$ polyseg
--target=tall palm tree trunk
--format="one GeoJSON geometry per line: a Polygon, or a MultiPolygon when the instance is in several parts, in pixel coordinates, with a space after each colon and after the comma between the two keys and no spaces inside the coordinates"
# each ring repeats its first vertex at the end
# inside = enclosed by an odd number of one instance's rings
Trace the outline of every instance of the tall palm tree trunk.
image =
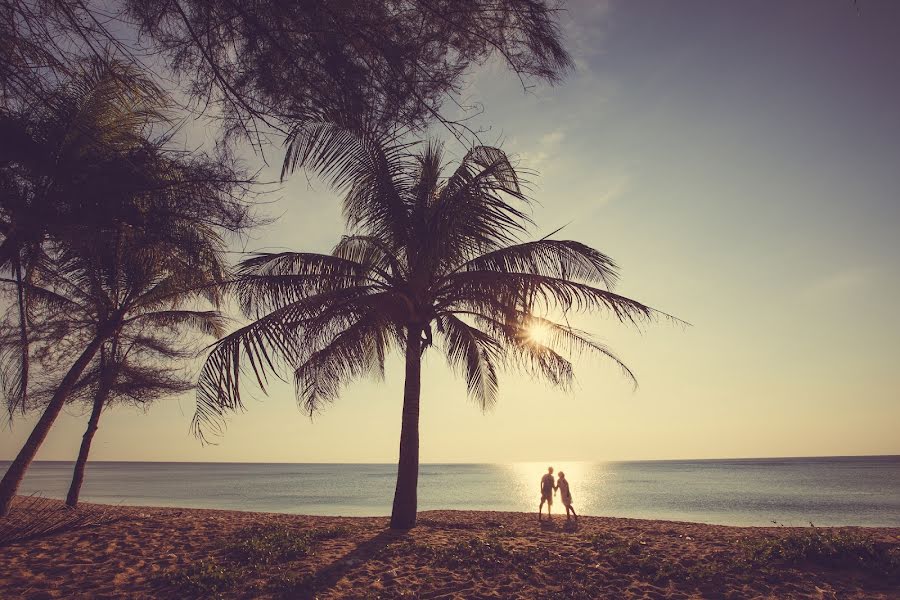
{"type": "Polygon", "coordinates": [[[417,485],[419,465],[419,414],[421,383],[421,328],[409,326],[407,334],[406,355],[406,370],[399,459],[395,492],[390,527],[397,529],[410,529],[415,525],[417,509],[417,485]]]}
{"type": "Polygon", "coordinates": [[[30,465],[63,407],[70,391],[88,364],[92,360],[99,348],[103,340],[103,336],[99,335],[92,340],[66,374],[21,450],[9,467],[0,484],[0,518],[8,514],[13,499],[24,477],[26,470],[30,465]]]}
{"type": "MultiPolygon", "coordinates": [[[[100,383],[94,398],[92,409],[87,428],[83,436],[78,457],[73,470],[73,476],[67,496],[66,505],[73,508],[77,507],[81,488],[83,483],[85,470],[93,438],[99,426],[100,417],[109,395],[113,382],[113,377],[106,372],[108,366],[104,348],[101,348],[100,377],[100,383]]],[[[114,348],[111,353],[114,354],[114,348]]]]}

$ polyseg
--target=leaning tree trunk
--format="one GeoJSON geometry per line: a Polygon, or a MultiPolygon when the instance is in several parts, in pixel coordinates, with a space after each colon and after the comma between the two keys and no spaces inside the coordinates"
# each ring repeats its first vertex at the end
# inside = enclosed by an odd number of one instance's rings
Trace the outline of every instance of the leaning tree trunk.
{"type": "Polygon", "coordinates": [[[102,343],[103,337],[98,335],[91,342],[68,371],[57,389],[21,450],[9,467],[0,484],[0,518],[8,514],[13,499],[24,477],[26,470],[30,465],[63,407],[70,391],[88,364],[93,358],[102,343]]]}
{"type": "Polygon", "coordinates": [[[26,298],[23,277],[21,260],[16,255],[13,260],[17,287],[17,298],[19,318],[20,368],[20,377],[19,386],[21,390],[21,395],[13,401],[21,403],[22,412],[26,411],[27,394],[29,383],[29,345],[26,298]]]}
{"type": "Polygon", "coordinates": [[[106,371],[109,366],[104,355],[104,349],[101,348],[100,377],[100,383],[94,398],[92,409],[87,428],[83,436],[78,457],[73,470],[73,476],[67,496],[66,505],[73,508],[77,507],[81,488],[83,483],[85,470],[93,438],[98,428],[99,421],[112,387],[113,379],[106,371]]]}
{"type": "Polygon", "coordinates": [[[419,462],[419,414],[421,379],[421,328],[410,327],[407,334],[406,355],[406,372],[398,470],[390,527],[397,529],[410,529],[415,525],[417,509],[417,486],[419,462]]]}

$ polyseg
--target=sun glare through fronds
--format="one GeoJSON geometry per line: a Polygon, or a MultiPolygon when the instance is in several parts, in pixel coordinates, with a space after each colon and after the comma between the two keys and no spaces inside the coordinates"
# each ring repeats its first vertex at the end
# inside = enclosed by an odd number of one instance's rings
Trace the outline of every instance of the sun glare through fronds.
{"type": "Polygon", "coordinates": [[[525,334],[528,341],[533,344],[540,345],[546,345],[550,342],[551,330],[549,326],[546,323],[535,321],[526,325],[525,330],[525,334]]]}

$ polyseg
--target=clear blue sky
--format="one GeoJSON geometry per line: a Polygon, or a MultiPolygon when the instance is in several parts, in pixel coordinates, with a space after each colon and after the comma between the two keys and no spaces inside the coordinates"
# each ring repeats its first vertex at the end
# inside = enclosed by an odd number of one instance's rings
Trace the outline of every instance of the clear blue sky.
{"type": "MultiPolygon", "coordinates": [[[[563,86],[524,93],[516,80],[492,63],[473,75],[467,95],[486,104],[484,140],[498,143],[542,174],[535,182],[536,218],[543,234],[568,223],[563,235],[588,243],[613,256],[623,268],[619,290],[693,323],[688,329],[662,324],[636,332],[598,315],[578,320],[614,347],[638,375],[640,386],[635,393],[614,367],[597,362],[578,363],[579,389],[568,395],[515,375],[503,377],[500,405],[486,416],[465,399],[465,384],[450,373],[438,353],[427,356],[422,405],[422,460],[478,462],[900,453],[900,315],[900,65],[900,3],[859,0],[860,15],[849,0],[745,2],[642,2],[574,2],[565,17],[567,39],[579,67],[563,86]]],[[[343,398],[311,422],[295,408],[291,388],[284,386],[236,417],[217,447],[203,447],[187,434],[194,398],[159,403],[147,413],[118,408],[104,415],[91,457],[100,460],[393,462],[397,455],[403,370],[393,361],[384,382],[364,382],[348,388],[343,398]]],[[[280,247],[327,251],[342,231],[337,202],[320,183],[298,174],[285,186],[273,211],[283,218],[248,244],[249,249],[280,247]]],[[[76,454],[85,416],[72,409],[54,429],[38,458],[71,460],[76,454]]],[[[33,422],[22,419],[0,434],[0,459],[14,456],[33,422]]]]}

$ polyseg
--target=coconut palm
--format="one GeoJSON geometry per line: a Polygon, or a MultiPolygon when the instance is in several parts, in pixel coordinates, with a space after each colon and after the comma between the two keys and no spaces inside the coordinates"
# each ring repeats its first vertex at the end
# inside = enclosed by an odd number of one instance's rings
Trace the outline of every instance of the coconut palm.
{"type": "Polygon", "coordinates": [[[195,385],[183,368],[184,362],[196,356],[196,352],[188,350],[193,344],[193,340],[185,339],[184,333],[195,332],[201,335],[222,333],[219,323],[221,319],[211,312],[198,315],[196,319],[183,318],[181,323],[174,322],[171,326],[164,328],[146,325],[151,319],[131,323],[100,348],[100,356],[73,389],[70,402],[79,401],[91,406],[87,427],[83,436],[66,501],[67,506],[73,507],[77,505],[93,437],[98,429],[102,411],[111,406],[126,404],[147,409],[154,401],[180,395],[194,389],[195,385]]]}
{"type": "MultiPolygon", "coordinates": [[[[210,320],[216,329],[218,318],[212,313],[203,313],[196,321],[187,319],[163,328],[145,318],[127,323],[119,332],[101,346],[98,353],[71,390],[67,401],[69,405],[80,404],[90,408],[86,430],[83,435],[66,502],[71,507],[77,506],[93,438],[98,429],[102,412],[112,406],[127,405],[146,409],[157,400],[183,394],[196,387],[186,368],[188,362],[196,358],[200,349],[198,345],[210,320]]],[[[55,391],[59,381],[80,347],[85,345],[85,333],[92,328],[83,326],[90,319],[73,319],[71,315],[59,316],[46,327],[47,333],[33,335],[33,360],[39,363],[42,383],[29,394],[29,409],[46,406],[55,391]]]]}
{"type": "MultiPolygon", "coordinates": [[[[196,303],[217,304],[224,269],[221,240],[199,236],[187,227],[180,231],[180,238],[162,240],[157,236],[120,225],[117,231],[69,241],[53,257],[52,262],[35,273],[34,283],[28,286],[34,311],[44,310],[65,315],[66,338],[77,340],[76,356],[50,397],[37,424],[0,483],[0,516],[5,515],[26,470],[69,397],[100,348],[111,341],[110,353],[101,355],[101,374],[107,377],[116,371],[108,363],[117,359],[123,339],[131,338],[145,327],[165,328],[171,331],[186,327],[195,328],[208,335],[220,336],[223,331],[223,318],[217,310],[198,310],[196,303]]],[[[108,379],[100,385],[111,387],[116,381],[108,379]]]]}
{"type": "Polygon", "coordinates": [[[416,154],[407,145],[325,123],[300,126],[292,132],[283,172],[304,166],[313,169],[345,195],[343,206],[349,230],[330,255],[292,252],[256,255],[240,264],[235,290],[244,314],[255,320],[216,343],[201,373],[193,430],[200,436],[221,432],[228,412],[242,409],[241,374],[249,374],[265,390],[268,375],[285,367],[292,368],[298,403],[311,414],[337,398],[343,385],[368,373],[382,374],[386,356],[395,349],[405,354],[405,380],[398,472],[391,521],[392,528],[412,528],[416,519],[419,442],[420,369],[423,352],[439,345],[450,366],[465,376],[469,395],[485,410],[497,402],[500,368],[519,368],[565,388],[573,379],[572,355],[585,351],[611,358],[630,379],[633,374],[607,347],[563,319],[570,311],[608,310],[620,320],[632,323],[655,317],[655,310],[611,291],[617,268],[609,257],[579,242],[546,238],[521,242],[532,224],[526,212],[529,201],[516,170],[501,149],[475,146],[448,177],[442,177],[442,146],[432,143],[416,154]]]}

